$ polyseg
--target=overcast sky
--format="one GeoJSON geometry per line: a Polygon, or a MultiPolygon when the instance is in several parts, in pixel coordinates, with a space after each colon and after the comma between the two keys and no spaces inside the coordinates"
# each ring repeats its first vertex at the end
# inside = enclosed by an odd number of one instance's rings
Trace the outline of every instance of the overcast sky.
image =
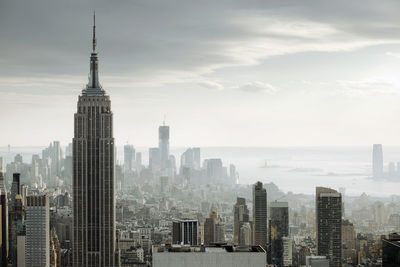
{"type": "Polygon", "coordinates": [[[52,140],[60,140],[64,145],[72,140],[73,132],[73,117],[80,92],[87,82],[91,44],[92,10],[96,8],[97,38],[100,66],[100,81],[111,98],[114,115],[114,135],[119,146],[128,141],[137,146],[157,146],[157,129],[166,115],[166,122],[171,128],[171,146],[253,146],[368,145],[373,143],[400,144],[400,1],[339,1],[278,1],[206,0],[196,1],[134,0],[108,1],[0,0],[0,146],[45,145],[52,140]]]}

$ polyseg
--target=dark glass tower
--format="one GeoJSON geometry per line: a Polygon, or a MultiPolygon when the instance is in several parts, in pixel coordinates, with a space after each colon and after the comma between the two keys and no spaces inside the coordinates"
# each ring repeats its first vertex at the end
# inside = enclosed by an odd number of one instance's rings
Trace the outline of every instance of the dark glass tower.
{"type": "Polygon", "coordinates": [[[8,211],[7,196],[7,192],[4,185],[4,178],[2,170],[0,168],[0,207],[1,217],[0,222],[1,220],[1,228],[0,249],[0,266],[7,266],[8,246],[8,211]]]}
{"type": "Polygon", "coordinates": [[[342,234],[341,235],[342,227],[342,198],[340,193],[333,189],[321,187],[316,187],[316,222],[317,238],[316,242],[318,256],[326,256],[329,261],[329,267],[341,267],[341,256],[342,234]]]}
{"type": "Polygon", "coordinates": [[[289,223],[288,202],[279,202],[275,201],[270,203],[270,220],[269,239],[270,245],[269,243],[270,254],[269,252],[270,259],[270,263],[274,264],[278,267],[284,267],[284,247],[283,238],[289,236],[289,223]]]}
{"type": "Polygon", "coordinates": [[[96,266],[106,267],[115,266],[115,231],[114,186],[114,149],[113,126],[110,98],[101,87],[98,77],[98,58],[96,50],[95,23],[93,29],[93,49],[90,59],[90,73],[89,82],[79,97],[77,108],[74,118],[73,163],[73,266],[96,266]]]}
{"type": "Polygon", "coordinates": [[[261,182],[257,182],[253,187],[253,227],[254,225],[253,234],[253,244],[262,246],[265,250],[267,247],[267,220],[268,222],[267,213],[267,194],[266,190],[261,182]]]}

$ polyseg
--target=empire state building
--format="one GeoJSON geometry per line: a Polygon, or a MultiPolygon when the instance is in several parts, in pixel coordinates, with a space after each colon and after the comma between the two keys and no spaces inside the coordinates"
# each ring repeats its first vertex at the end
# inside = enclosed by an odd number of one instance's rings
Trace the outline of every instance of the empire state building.
{"type": "Polygon", "coordinates": [[[90,75],[88,84],[79,97],[77,105],[77,111],[74,116],[73,161],[73,266],[104,267],[115,266],[115,226],[114,203],[114,152],[113,121],[110,98],[100,84],[98,74],[98,56],[96,51],[95,20],[94,16],[93,35],[93,50],[90,57],[90,75]]]}

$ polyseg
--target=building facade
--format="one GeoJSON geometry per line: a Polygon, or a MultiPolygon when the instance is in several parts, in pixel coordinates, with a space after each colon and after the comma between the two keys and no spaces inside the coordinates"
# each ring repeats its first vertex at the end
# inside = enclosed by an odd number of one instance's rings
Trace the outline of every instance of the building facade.
{"type": "MultiPolygon", "coordinates": [[[[249,211],[247,207],[245,198],[237,197],[237,201],[233,208],[234,220],[234,226],[233,230],[234,234],[234,244],[245,244],[244,240],[241,240],[241,234],[240,232],[242,227],[244,223],[249,223],[250,215],[249,216],[249,211]]],[[[248,245],[252,244],[250,243],[251,244],[246,244],[248,245]]]]}
{"type": "Polygon", "coordinates": [[[265,249],[267,246],[267,223],[268,219],[267,214],[267,194],[266,190],[261,182],[257,182],[253,187],[253,245],[257,245],[261,246],[265,249]]]}
{"type": "Polygon", "coordinates": [[[50,267],[50,226],[49,203],[49,199],[45,194],[40,196],[27,196],[26,217],[26,237],[25,256],[26,266],[45,267],[50,267]]]}
{"type": "Polygon", "coordinates": [[[0,243],[1,247],[0,254],[0,265],[3,266],[7,266],[8,246],[8,209],[7,196],[7,192],[4,185],[4,176],[2,170],[0,170],[0,201],[1,209],[0,207],[1,213],[1,234],[0,243]]]}
{"type": "Polygon", "coordinates": [[[114,158],[113,117],[110,98],[100,85],[98,77],[98,58],[96,50],[95,27],[93,25],[93,49],[90,59],[90,75],[89,82],[79,98],[74,119],[73,160],[73,266],[99,266],[103,267],[115,266],[115,218],[114,195],[114,158]]]}
{"type": "Polygon", "coordinates": [[[382,266],[387,267],[391,267],[400,266],[400,235],[395,233],[391,234],[390,234],[388,238],[383,238],[382,241],[382,266]]]}
{"type": "Polygon", "coordinates": [[[173,223],[172,236],[172,240],[173,244],[185,244],[191,245],[193,246],[198,245],[198,221],[196,220],[174,220],[173,223]]]}
{"type": "Polygon", "coordinates": [[[169,126],[164,125],[160,125],[162,126],[159,126],[159,146],[161,165],[161,169],[164,170],[168,168],[169,152],[169,138],[170,134],[169,130],[169,126]]]}
{"type": "Polygon", "coordinates": [[[174,245],[170,248],[162,247],[153,247],[153,267],[220,267],[266,267],[266,254],[264,249],[260,246],[246,247],[222,246],[197,246],[199,247],[174,245]]]}
{"type": "Polygon", "coordinates": [[[318,256],[325,256],[329,261],[329,267],[342,267],[341,257],[342,243],[342,201],[341,194],[335,190],[329,188],[317,187],[316,190],[316,226],[317,238],[316,243],[318,256]]]}
{"type": "Polygon", "coordinates": [[[278,267],[284,266],[284,258],[283,256],[285,251],[284,244],[284,238],[289,236],[289,221],[288,202],[279,202],[275,201],[270,203],[270,232],[269,230],[270,235],[269,239],[270,243],[269,248],[270,250],[271,264],[275,264],[278,267]]]}

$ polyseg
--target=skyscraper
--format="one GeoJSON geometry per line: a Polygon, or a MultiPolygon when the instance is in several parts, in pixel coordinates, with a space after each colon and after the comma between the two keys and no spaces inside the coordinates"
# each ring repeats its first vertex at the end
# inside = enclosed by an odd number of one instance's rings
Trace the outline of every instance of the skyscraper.
{"type": "Polygon", "coordinates": [[[316,242],[317,248],[317,252],[319,256],[326,256],[330,263],[329,267],[341,267],[341,250],[342,240],[341,236],[342,224],[342,198],[340,193],[333,189],[321,187],[316,187],[316,226],[317,238],[316,242]]]}
{"type": "Polygon", "coordinates": [[[237,184],[237,174],[235,165],[231,164],[230,163],[229,169],[229,173],[230,183],[235,184],[237,184]]]}
{"type": "Polygon", "coordinates": [[[160,149],[158,148],[149,148],[149,168],[155,173],[160,171],[161,165],[161,158],[160,149]]]}
{"type": "Polygon", "coordinates": [[[164,124],[161,126],[159,126],[159,146],[160,154],[161,166],[161,170],[165,170],[168,166],[169,154],[169,126],[167,126],[164,124]]]}
{"type": "Polygon", "coordinates": [[[212,210],[208,219],[207,217],[204,224],[204,245],[210,245],[214,243],[221,243],[225,242],[225,226],[220,219],[220,215],[219,217],[217,210],[212,210]]]}
{"type": "Polygon", "coordinates": [[[7,198],[7,194],[6,190],[4,186],[4,178],[3,173],[0,169],[0,201],[1,209],[0,207],[1,215],[1,239],[0,264],[2,266],[7,266],[8,246],[8,209],[7,198]]]}
{"type": "Polygon", "coordinates": [[[136,170],[138,174],[140,174],[142,167],[142,153],[140,152],[136,152],[136,170]]]}
{"type": "Polygon", "coordinates": [[[198,221],[196,220],[191,220],[185,219],[187,220],[177,220],[173,221],[172,238],[173,245],[174,244],[188,244],[194,246],[194,245],[198,245],[198,221]]]}
{"type": "Polygon", "coordinates": [[[208,159],[204,160],[204,167],[205,167],[208,180],[207,182],[218,183],[224,182],[223,179],[223,167],[222,160],[219,158],[215,158],[217,159],[208,159]]]}
{"type": "Polygon", "coordinates": [[[48,198],[45,194],[40,196],[27,196],[26,217],[26,251],[25,249],[26,257],[25,256],[26,266],[45,267],[50,267],[50,225],[49,202],[48,198]]]}
{"type": "Polygon", "coordinates": [[[266,190],[261,182],[257,182],[253,187],[253,245],[259,245],[266,249],[267,245],[267,194],[266,190]]]}
{"type": "Polygon", "coordinates": [[[125,173],[127,173],[133,171],[134,167],[135,157],[135,150],[133,146],[133,145],[126,144],[124,147],[124,169],[125,173]]]}
{"type": "MultiPolygon", "coordinates": [[[[20,173],[13,173],[13,179],[11,187],[11,201],[13,202],[15,199],[16,195],[19,195],[20,193],[20,173]]],[[[11,204],[12,206],[12,203],[11,204]]]]}
{"type": "Polygon", "coordinates": [[[73,260],[73,266],[99,266],[103,267],[115,266],[115,244],[114,191],[114,156],[113,119],[110,98],[100,85],[98,75],[98,58],[96,50],[95,25],[93,25],[93,49],[90,59],[90,73],[89,82],[79,97],[77,108],[74,119],[75,128],[73,142],[73,260]]]}
{"type": "Polygon", "coordinates": [[[234,234],[234,244],[240,244],[240,245],[244,244],[243,240],[240,240],[241,235],[240,231],[243,224],[249,222],[249,211],[247,207],[245,198],[237,197],[237,201],[233,208],[234,218],[234,230],[233,228],[234,234]]]}
{"type": "Polygon", "coordinates": [[[270,232],[269,230],[270,236],[269,238],[270,242],[270,254],[271,260],[270,264],[274,264],[278,267],[284,266],[283,256],[284,254],[284,237],[289,237],[289,223],[288,202],[279,202],[275,201],[270,203],[270,232]]]}
{"type": "Polygon", "coordinates": [[[373,177],[376,178],[382,178],[383,174],[383,158],[382,145],[380,144],[374,144],[373,147],[373,177]]]}
{"type": "Polygon", "coordinates": [[[391,233],[393,234],[389,234],[388,238],[382,238],[382,266],[389,267],[395,267],[400,265],[400,260],[399,256],[400,252],[400,235],[396,233],[391,233]]]}
{"type": "Polygon", "coordinates": [[[8,223],[9,229],[9,251],[8,255],[12,262],[12,266],[18,267],[17,266],[18,251],[17,244],[18,236],[25,234],[24,224],[25,214],[25,209],[24,211],[22,196],[20,195],[16,195],[15,199],[11,201],[11,206],[9,210],[9,219],[8,223]]]}
{"type": "Polygon", "coordinates": [[[211,217],[207,218],[206,219],[204,223],[204,245],[209,245],[215,242],[215,236],[216,228],[215,230],[216,223],[216,219],[211,217]]]}

